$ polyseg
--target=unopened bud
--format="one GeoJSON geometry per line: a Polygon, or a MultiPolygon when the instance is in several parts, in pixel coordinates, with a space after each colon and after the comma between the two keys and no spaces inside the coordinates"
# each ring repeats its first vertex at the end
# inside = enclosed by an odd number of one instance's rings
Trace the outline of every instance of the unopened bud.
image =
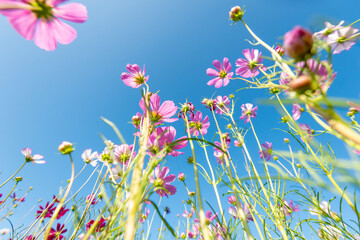
{"type": "Polygon", "coordinates": [[[288,138],[284,138],[284,142],[287,143],[289,143],[290,140],[288,138]]]}
{"type": "Polygon", "coordinates": [[[276,52],[281,56],[283,56],[285,52],[285,51],[281,46],[277,46],[275,49],[276,52]]]}
{"type": "Polygon", "coordinates": [[[299,93],[302,93],[307,90],[311,88],[311,77],[307,75],[301,75],[296,79],[292,80],[289,84],[290,89],[299,93]]]}
{"type": "Polygon", "coordinates": [[[23,178],[21,177],[15,177],[15,181],[18,182],[22,181],[23,178]]]}
{"type": "Polygon", "coordinates": [[[182,240],[183,239],[186,239],[186,235],[183,231],[180,236],[182,240]]]}
{"type": "Polygon", "coordinates": [[[296,164],[297,169],[298,168],[302,168],[301,164],[296,164]]]}
{"type": "Polygon", "coordinates": [[[244,13],[240,7],[238,6],[236,6],[232,8],[229,13],[229,16],[232,21],[236,22],[240,21],[244,13]]]}
{"type": "Polygon", "coordinates": [[[185,181],[185,177],[184,173],[180,173],[177,178],[178,178],[179,181],[185,181]]]}
{"type": "Polygon", "coordinates": [[[74,149],[72,143],[65,141],[63,141],[58,148],[58,149],[61,153],[65,155],[68,154],[69,154],[74,151],[74,149]]]}
{"type": "Polygon", "coordinates": [[[278,157],[277,156],[273,156],[273,158],[276,162],[278,159],[278,157]]]}
{"type": "Polygon", "coordinates": [[[311,50],[313,45],[313,41],[312,34],[310,33],[305,29],[297,25],[294,29],[286,33],[284,37],[284,42],[283,46],[288,56],[295,59],[296,60],[301,60],[305,59],[306,55],[311,55],[311,50]]]}
{"type": "Polygon", "coordinates": [[[230,94],[229,97],[229,99],[233,99],[234,98],[234,94],[230,94]]]}
{"type": "Polygon", "coordinates": [[[187,193],[189,194],[187,195],[191,196],[195,196],[195,192],[191,191],[187,193]]]}

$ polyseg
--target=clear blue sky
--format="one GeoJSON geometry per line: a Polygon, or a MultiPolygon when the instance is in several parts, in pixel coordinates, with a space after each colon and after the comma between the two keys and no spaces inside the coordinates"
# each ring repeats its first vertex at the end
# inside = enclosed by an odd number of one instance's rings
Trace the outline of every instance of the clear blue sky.
{"type": "MultiPolygon", "coordinates": [[[[119,77],[127,63],[145,64],[150,78],[148,83],[154,92],[160,90],[161,99],[182,103],[187,99],[208,114],[200,105],[201,98],[212,96],[216,88],[205,85],[209,78],[205,72],[215,59],[229,58],[233,66],[236,59],[242,56],[242,50],[251,47],[244,39],[253,40],[241,24],[232,25],[228,18],[228,10],[235,5],[246,6],[245,20],[260,37],[272,45],[282,42],[279,37],[297,25],[320,29],[324,18],[343,20],[349,23],[359,18],[360,1],[350,0],[343,4],[334,0],[303,1],[265,0],[232,1],[216,0],[166,0],[150,1],[144,0],[128,1],[111,0],[107,1],[79,1],[87,6],[89,17],[85,24],[72,24],[78,32],[78,37],[71,45],[59,46],[55,52],[46,52],[36,47],[33,42],[23,39],[10,25],[5,17],[0,16],[0,72],[0,123],[1,181],[12,173],[23,163],[22,148],[29,147],[46,158],[47,165],[29,165],[19,174],[25,179],[18,187],[18,196],[22,195],[31,186],[35,187],[19,211],[22,215],[41,198],[46,202],[70,176],[69,160],[57,153],[57,146],[65,139],[76,144],[75,158],[77,170],[82,167],[81,152],[89,147],[101,152],[104,146],[98,132],[117,142],[116,136],[108,126],[99,119],[103,116],[115,122],[128,142],[132,140],[132,126],[128,123],[139,108],[140,91],[125,86],[119,77]]],[[[351,51],[338,54],[334,60],[334,67],[338,74],[328,94],[334,96],[346,96],[357,99],[359,95],[358,78],[353,76],[360,76],[360,47],[356,44],[351,51]]],[[[259,106],[259,116],[255,121],[262,142],[273,141],[275,149],[285,149],[280,140],[285,136],[272,129],[280,126],[278,116],[274,117],[274,107],[259,106]]],[[[193,167],[186,165],[186,154],[182,157],[167,159],[172,173],[191,172],[193,167]]],[[[250,90],[237,93],[239,110],[241,104],[269,96],[258,90],[250,90]]],[[[232,81],[228,86],[217,90],[216,95],[230,94],[245,85],[239,81],[232,81]]],[[[183,199],[179,196],[162,202],[174,208],[183,199]]],[[[183,124],[177,123],[179,137],[183,124]]],[[[180,193],[184,193],[180,183],[176,183],[180,193]]],[[[257,157],[257,148],[252,148],[252,154],[257,157]]]]}

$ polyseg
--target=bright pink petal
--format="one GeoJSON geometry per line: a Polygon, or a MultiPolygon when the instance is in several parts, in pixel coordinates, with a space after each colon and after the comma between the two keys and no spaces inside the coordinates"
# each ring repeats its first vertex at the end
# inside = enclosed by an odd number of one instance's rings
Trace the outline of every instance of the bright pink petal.
{"type": "Polygon", "coordinates": [[[169,193],[169,195],[174,195],[176,192],[177,191],[175,186],[169,185],[165,185],[164,187],[169,193]]]}
{"type": "Polygon", "coordinates": [[[40,20],[36,30],[35,37],[35,44],[40,48],[49,51],[55,50],[57,46],[56,40],[54,35],[53,30],[52,24],[51,22],[47,22],[43,20],[40,20]]]}
{"type": "Polygon", "coordinates": [[[223,61],[223,67],[226,72],[232,71],[231,70],[231,64],[229,63],[229,59],[228,58],[224,58],[223,61]]]}
{"type": "Polygon", "coordinates": [[[62,44],[68,44],[70,43],[76,38],[77,34],[76,30],[74,28],[67,24],[57,19],[53,19],[52,25],[55,38],[57,41],[58,42],[62,44]]]}
{"type": "Polygon", "coordinates": [[[37,21],[37,18],[35,14],[30,11],[26,10],[19,10],[15,11],[11,11],[14,13],[9,16],[9,21],[10,23],[18,33],[26,39],[28,40],[32,40],[34,36],[35,29],[37,21]]]}
{"type": "Polygon", "coordinates": [[[214,69],[210,68],[208,68],[206,72],[208,76],[219,76],[219,72],[214,69]]]}
{"type": "Polygon", "coordinates": [[[163,167],[160,173],[158,178],[164,179],[165,177],[169,172],[169,168],[167,167],[163,167]]]}
{"type": "Polygon", "coordinates": [[[53,14],[57,17],[70,21],[80,23],[82,23],[86,21],[88,17],[86,8],[83,4],[75,3],[71,3],[61,6],[55,7],[53,10],[53,14]]]}
{"type": "Polygon", "coordinates": [[[208,84],[210,86],[216,84],[219,80],[221,83],[221,79],[218,77],[216,78],[215,78],[207,82],[207,86],[208,84]]]}
{"type": "Polygon", "coordinates": [[[153,94],[150,98],[150,103],[152,110],[158,112],[160,105],[160,98],[157,94],[153,94]]]}
{"type": "Polygon", "coordinates": [[[177,111],[177,107],[175,105],[173,101],[164,101],[162,105],[161,105],[159,110],[158,111],[158,112],[161,116],[165,118],[169,118],[173,116],[176,112],[177,111]]]}
{"type": "Polygon", "coordinates": [[[215,88],[220,88],[223,84],[223,80],[222,79],[218,79],[220,80],[215,83],[215,88]]]}
{"type": "Polygon", "coordinates": [[[247,60],[250,62],[253,60],[252,55],[253,54],[251,54],[249,49],[245,49],[244,51],[243,49],[243,53],[247,60]]]}
{"type": "Polygon", "coordinates": [[[168,176],[163,179],[164,183],[169,183],[173,182],[176,178],[177,177],[173,174],[172,174],[168,176]]]}
{"type": "Polygon", "coordinates": [[[221,71],[222,66],[221,65],[220,61],[219,60],[215,60],[214,59],[213,64],[218,71],[221,71]]]}

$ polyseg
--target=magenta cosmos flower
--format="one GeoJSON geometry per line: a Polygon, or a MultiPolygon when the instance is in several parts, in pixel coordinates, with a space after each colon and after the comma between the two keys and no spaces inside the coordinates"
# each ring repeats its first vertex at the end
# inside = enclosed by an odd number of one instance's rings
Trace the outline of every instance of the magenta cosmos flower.
{"type": "Polygon", "coordinates": [[[202,114],[199,110],[195,115],[190,115],[190,123],[189,121],[190,129],[190,134],[194,135],[195,136],[199,136],[200,133],[203,137],[207,132],[208,127],[209,129],[210,124],[208,116],[206,116],[203,120],[202,118],[202,114]]]}
{"type": "Polygon", "coordinates": [[[293,204],[293,200],[290,200],[290,202],[288,202],[285,200],[283,200],[283,206],[280,207],[280,209],[285,215],[286,216],[292,216],[290,215],[294,212],[296,212],[300,211],[299,206],[300,205],[295,205],[293,204]]]}
{"type": "Polygon", "coordinates": [[[59,223],[57,223],[57,225],[56,229],[52,228],[51,229],[50,233],[47,239],[48,240],[60,240],[64,239],[63,233],[67,232],[67,229],[65,229],[65,225],[64,224],[62,225],[59,223]]]}
{"type": "MultiPolygon", "coordinates": [[[[59,20],[59,18],[78,23],[84,23],[87,19],[87,11],[84,5],[77,3],[72,3],[60,6],[58,5],[68,0],[12,0],[4,2],[12,2],[18,5],[16,8],[11,8],[7,10],[1,10],[0,13],[7,17],[10,23],[19,34],[28,40],[34,40],[35,44],[40,48],[49,51],[55,50],[57,46],[57,43],[64,44],[69,44],[76,38],[77,34],[76,30],[69,25],[59,20]],[[19,6],[24,7],[20,10],[19,6]]],[[[0,0],[0,3],[5,1],[0,0]]]]}
{"type": "MultiPolygon", "coordinates": [[[[151,116],[150,117],[152,122],[158,124],[162,123],[163,122],[173,122],[179,120],[176,118],[171,118],[176,112],[177,111],[177,107],[175,105],[173,101],[164,101],[160,106],[160,97],[156,94],[152,94],[150,98],[150,112],[151,116]]],[[[142,98],[139,104],[141,108],[144,112],[145,113],[147,112],[144,99],[142,98]]]]}
{"type": "Polygon", "coordinates": [[[168,167],[164,167],[160,169],[160,165],[157,165],[157,166],[154,171],[155,179],[153,176],[150,178],[150,182],[154,184],[155,190],[161,197],[170,195],[174,195],[176,192],[176,187],[169,184],[172,183],[176,178],[177,177],[173,174],[166,176],[169,172],[169,171],[168,167]]]}
{"type": "Polygon", "coordinates": [[[215,78],[211,80],[206,84],[210,86],[215,85],[215,88],[220,88],[220,87],[228,85],[228,84],[230,80],[228,79],[233,77],[233,72],[230,72],[232,68],[231,64],[229,62],[228,58],[225,57],[223,60],[223,64],[222,66],[219,60],[214,60],[213,63],[216,69],[208,68],[206,72],[208,76],[214,76],[215,78]]]}
{"type": "Polygon", "coordinates": [[[268,161],[269,161],[272,155],[273,150],[272,147],[272,143],[268,142],[266,142],[263,144],[260,145],[264,148],[260,151],[259,150],[260,158],[265,160],[268,161]]]}
{"type": "Polygon", "coordinates": [[[34,156],[30,155],[32,154],[32,149],[28,148],[25,148],[21,151],[24,156],[25,156],[25,160],[26,162],[30,162],[38,164],[42,164],[47,163],[43,160],[40,159],[43,159],[43,156],[39,154],[35,154],[34,156]]]}
{"type": "Polygon", "coordinates": [[[242,51],[246,59],[239,58],[236,62],[236,66],[238,67],[236,70],[236,74],[241,76],[245,78],[254,77],[258,75],[260,69],[264,71],[266,71],[266,67],[262,65],[263,60],[261,56],[261,52],[257,49],[252,49],[250,53],[250,49],[246,49],[242,51]]]}
{"type": "Polygon", "coordinates": [[[241,120],[245,118],[245,123],[248,123],[250,120],[250,118],[255,118],[257,116],[257,112],[258,108],[257,106],[253,107],[253,104],[249,103],[248,103],[241,105],[242,112],[242,116],[240,118],[241,120]]]}
{"type": "Polygon", "coordinates": [[[121,74],[121,78],[125,85],[129,86],[133,88],[137,88],[148,81],[149,76],[146,76],[145,78],[145,64],[142,72],[140,68],[137,64],[130,65],[132,64],[127,64],[126,68],[129,73],[124,72],[124,73],[121,74]]]}
{"type": "Polygon", "coordinates": [[[286,33],[284,37],[284,41],[283,46],[288,56],[293,58],[297,60],[301,60],[302,59],[307,55],[311,53],[311,51],[313,44],[313,39],[311,33],[309,32],[305,29],[299,26],[295,26],[294,29],[286,33]]]}

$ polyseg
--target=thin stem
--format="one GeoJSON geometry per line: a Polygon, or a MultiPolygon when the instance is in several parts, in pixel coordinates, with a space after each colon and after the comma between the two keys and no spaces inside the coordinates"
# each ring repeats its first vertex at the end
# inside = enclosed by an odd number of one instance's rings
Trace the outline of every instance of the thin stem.
{"type": "Polygon", "coordinates": [[[25,161],[17,171],[3,183],[0,185],[0,189],[2,187],[9,181],[23,168],[27,162],[25,161]]]}

